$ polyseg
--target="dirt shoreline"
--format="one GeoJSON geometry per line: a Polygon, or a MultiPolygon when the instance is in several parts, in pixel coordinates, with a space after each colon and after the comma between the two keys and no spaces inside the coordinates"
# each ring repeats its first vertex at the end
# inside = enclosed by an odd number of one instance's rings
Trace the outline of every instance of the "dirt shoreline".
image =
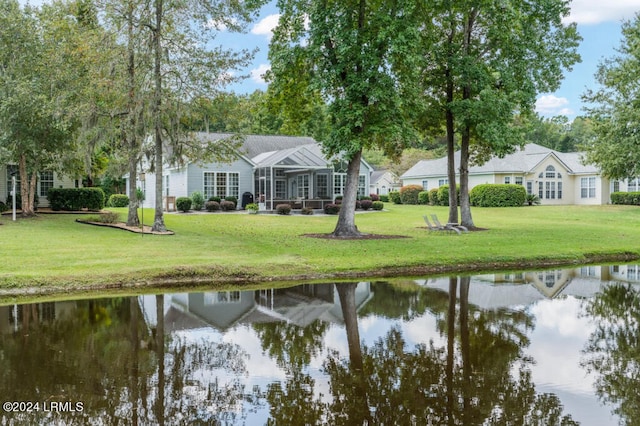
{"type": "Polygon", "coordinates": [[[587,265],[634,261],[640,259],[636,253],[615,253],[613,254],[586,254],[582,258],[573,260],[565,259],[554,260],[548,259],[533,259],[509,262],[479,262],[456,265],[402,266],[387,268],[383,271],[359,271],[324,274],[299,274],[287,276],[275,276],[251,274],[244,275],[219,273],[208,275],[199,274],[187,268],[171,271],[149,278],[142,279],[134,277],[130,280],[117,279],[95,283],[64,283],[48,285],[28,285],[20,287],[0,289],[0,298],[5,300],[15,298],[63,297],[89,295],[104,292],[128,293],[147,292],[156,289],[163,291],[174,289],[183,291],[186,289],[194,291],[205,287],[209,289],[269,285],[286,285],[299,281],[314,282],[343,281],[357,279],[385,279],[423,277],[427,275],[445,275],[451,273],[465,274],[515,270],[547,269],[557,267],[561,268],[579,265],[587,265]]]}

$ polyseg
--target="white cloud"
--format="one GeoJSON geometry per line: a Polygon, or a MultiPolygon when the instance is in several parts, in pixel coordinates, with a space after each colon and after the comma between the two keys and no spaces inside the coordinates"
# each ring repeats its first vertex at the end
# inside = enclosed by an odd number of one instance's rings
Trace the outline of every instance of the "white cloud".
{"type": "Polygon", "coordinates": [[[538,98],[536,102],[536,111],[544,115],[552,114],[553,115],[571,115],[575,112],[570,108],[568,107],[569,103],[568,99],[564,97],[559,97],[552,95],[544,95],[538,98]]]}
{"type": "Polygon", "coordinates": [[[597,0],[573,0],[571,4],[571,13],[569,17],[565,19],[565,22],[575,22],[579,24],[596,24],[604,22],[618,22],[625,20],[633,19],[636,12],[640,11],[640,0],[611,0],[607,1],[597,0]]]}
{"type": "Polygon", "coordinates": [[[251,79],[255,82],[259,84],[266,84],[266,81],[264,79],[264,75],[269,69],[270,71],[270,65],[268,64],[261,64],[256,68],[250,71],[251,77],[251,79]]]}
{"type": "Polygon", "coordinates": [[[277,26],[280,16],[280,14],[273,14],[267,16],[253,26],[250,33],[257,35],[262,35],[266,36],[270,39],[272,37],[274,28],[277,26]]]}

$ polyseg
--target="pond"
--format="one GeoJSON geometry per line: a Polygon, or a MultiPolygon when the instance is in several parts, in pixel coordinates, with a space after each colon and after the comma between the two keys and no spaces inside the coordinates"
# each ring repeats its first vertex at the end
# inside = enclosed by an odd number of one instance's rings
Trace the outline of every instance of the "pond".
{"type": "Polygon", "coordinates": [[[176,293],[0,306],[0,394],[4,403],[0,415],[1,424],[99,424],[188,425],[196,424],[357,425],[521,424],[538,425],[568,424],[595,425],[633,424],[640,418],[639,370],[640,266],[622,265],[456,277],[433,277],[375,282],[304,284],[287,288],[193,293],[176,293]]]}

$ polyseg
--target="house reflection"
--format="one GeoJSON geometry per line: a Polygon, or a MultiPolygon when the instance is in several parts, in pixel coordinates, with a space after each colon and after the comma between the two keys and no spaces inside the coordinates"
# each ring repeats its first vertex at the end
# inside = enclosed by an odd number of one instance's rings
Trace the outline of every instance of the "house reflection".
{"type": "MultiPolygon", "coordinates": [[[[212,327],[220,331],[224,331],[241,324],[278,322],[282,321],[304,327],[317,320],[340,324],[344,322],[338,294],[333,283],[329,284],[305,284],[289,288],[195,293],[178,293],[166,295],[163,309],[165,332],[169,333],[174,331],[207,327],[212,327]]],[[[156,298],[152,295],[145,295],[138,298],[146,321],[151,328],[157,324],[156,298]]],[[[356,291],[356,303],[359,311],[373,296],[370,282],[359,282],[356,291]]]]}
{"type": "MultiPolygon", "coordinates": [[[[483,309],[496,309],[513,306],[524,306],[532,304],[539,300],[568,296],[583,298],[593,296],[612,282],[627,282],[633,284],[640,283],[640,265],[614,265],[595,266],[591,265],[577,268],[521,272],[510,272],[494,274],[488,274],[472,276],[469,288],[469,302],[483,309]]],[[[415,282],[421,286],[437,289],[445,292],[449,292],[449,277],[438,277],[419,280],[415,282]]]]}

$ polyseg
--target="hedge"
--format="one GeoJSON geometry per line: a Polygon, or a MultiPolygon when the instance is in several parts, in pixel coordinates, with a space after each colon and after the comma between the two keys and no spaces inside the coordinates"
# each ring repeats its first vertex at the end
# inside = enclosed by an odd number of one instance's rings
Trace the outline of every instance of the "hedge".
{"type": "Polygon", "coordinates": [[[192,202],[191,198],[187,197],[178,197],[176,200],[176,208],[180,211],[185,212],[189,212],[187,211],[191,210],[192,202]]]}
{"type": "Polygon", "coordinates": [[[107,203],[109,207],[127,207],[129,204],[130,200],[128,196],[124,194],[112,194],[109,198],[107,203]]]}
{"type": "Polygon", "coordinates": [[[611,203],[619,205],[640,205],[640,192],[613,192],[611,195],[611,203]]]}
{"type": "Polygon", "coordinates": [[[526,190],[522,185],[514,184],[482,184],[474,187],[469,193],[471,206],[486,207],[516,207],[524,205],[526,198],[526,190]]]}
{"type": "MultiPolygon", "coordinates": [[[[441,185],[437,190],[437,205],[444,206],[449,206],[449,185],[441,185]]],[[[456,187],[457,199],[458,205],[460,204],[459,199],[460,201],[460,189],[458,184],[456,187]]]]}
{"type": "Polygon", "coordinates": [[[402,204],[400,193],[397,191],[390,191],[388,195],[390,201],[395,204],[402,204]]]}
{"type": "Polygon", "coordinates": [[[423,191],[423,187],[419,185],[406,185],[400,188],[400,197],[402,204],[408,204],[413,205],[418,204],[419,199],[418,194],[423,191]]]}
{"type": "Polygon", "coordinates": [[[104,191],[100,188],[94,186],[89,188],[51,188],[48,192],[48,199],[52,210],[57,211],[78,211],[84,209],[97,211],[103,209],[105,204],[105,198],[104,191]]]}

